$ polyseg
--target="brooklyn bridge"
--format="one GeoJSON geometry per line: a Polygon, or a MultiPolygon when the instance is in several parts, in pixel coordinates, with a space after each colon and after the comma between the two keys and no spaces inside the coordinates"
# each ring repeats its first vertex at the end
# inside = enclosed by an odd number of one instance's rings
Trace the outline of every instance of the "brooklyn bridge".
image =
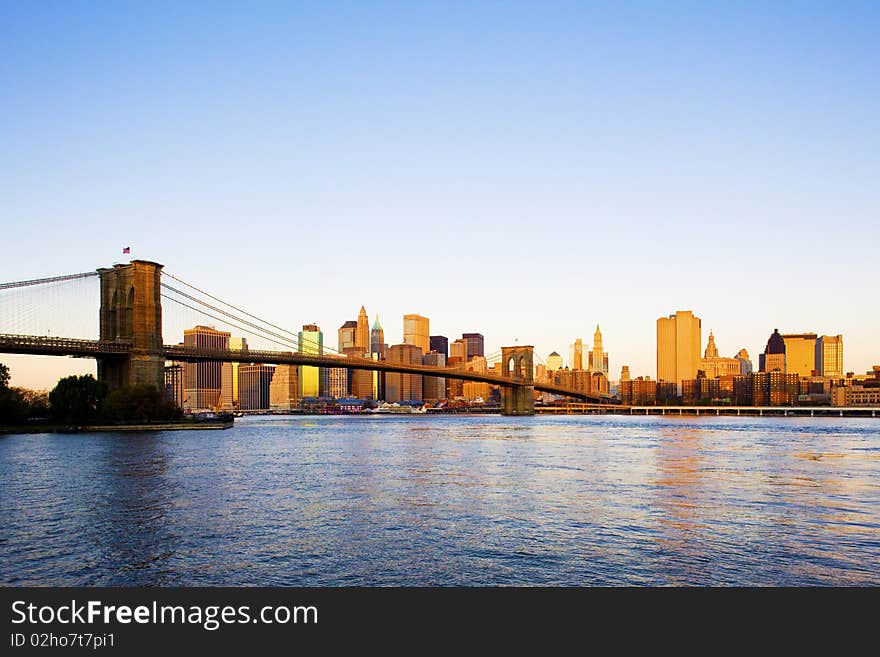
{"type": "Polygon", "coordinates": [[[478,372],[463,366],[442,366],[402,363],[323,352],[298,343],[295,334],[207,293],[193,294],[201,289],[163,271],[163,265],[145,260],[134,260],[129,263],[82,273],[0,284],[0,297],[7,295],[0,321],[0,331],[0,353],[89,358],[97,359],[97,376],[112,388],[130,385],[153,385],[163,390],[166,362],[225,362],[341,368],[439,377],[498,385],[501,392],[501,414],[506,415],[534,415],[534,391],[546,392],[596,404],[614,403],[608,394],[581,391],[534,380],[534,346],[520,345],[504,347],[493,357],[501,364],[500,373],[478,372]],[[246,350],[214,349],[165,344],[163,337],[163,299],[207,319],[221,322],[290,350],[250,349],[246,350]],[[63,315],[68,309],[52,309],[52,301],[61,287],[97,277],[100,285],[97,339],[42,333],[32,318],[41,314],[63,315]],[[12,292],[27,293],[11,297],[12,292]]]}

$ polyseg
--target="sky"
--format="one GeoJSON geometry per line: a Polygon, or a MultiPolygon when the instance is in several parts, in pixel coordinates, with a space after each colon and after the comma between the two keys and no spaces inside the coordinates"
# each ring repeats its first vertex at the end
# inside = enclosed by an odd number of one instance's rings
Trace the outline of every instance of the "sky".
{"type": "MultiPolygon", "coordinates": [[[[655,321],[682,308],[702,318],[704,346],[711,328],[722,356],[747,348],[755,364],[772,330],[844,335],[845,369],[861,373],[880,361],[880,307],[877,303],[880,190],[880,4],[867,2],[605,3],[553,2],[293,2],[221,3],[4,2],[0,7],[0,241],[0,282],[90,270],[123,260],[121,247],[292,331],[316,321],[334,347],[337,328],[365,305],[372,320],[379,313],[389,343],[402,341],[403,313],[428,315],[432,334],[484,333],[488,353],[508,344],[533,344],[541,357],[556,349],[567,359],[575,337],[589,344],[599,323],[614,379],[626,364],[634,375],[655,375],[655,321]]],[[[4,357],[17,384],[49,388],[63,371],[95,368],[88,361],[4,357]]]]}

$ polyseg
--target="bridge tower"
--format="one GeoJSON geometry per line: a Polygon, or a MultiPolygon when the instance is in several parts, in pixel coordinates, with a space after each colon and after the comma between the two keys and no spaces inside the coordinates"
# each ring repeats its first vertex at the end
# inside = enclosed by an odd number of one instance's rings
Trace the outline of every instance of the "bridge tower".
{"type": "Polygon", "coordinates": [[[104,358],[98,360],[98,377],[112,388],[137,385],[154,385],[161,391],[164,387],[164,364],[160,291],[162,264],[141,260],[134,260],[127,264],[118,264],[111,268],[99,268],[101,293],[100,312],[100,340],[124,342],[132,345],[129,354],[118,358],[104,358]]]}
{"type": "Polygon", "coordinates": [[[534,415],[533,346],[527,346],[502,347],[502,376],[513,379],[514,386],[501,386],[501,415],[534,415]]]}

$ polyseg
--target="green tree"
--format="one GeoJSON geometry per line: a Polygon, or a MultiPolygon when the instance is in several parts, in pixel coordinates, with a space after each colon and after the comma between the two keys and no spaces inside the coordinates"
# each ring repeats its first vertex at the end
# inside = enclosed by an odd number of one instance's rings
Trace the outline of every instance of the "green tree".
{"type": "Polygon", "coordinates": [[[26,420],[28,415],[26,406],[19,391],[8,387],[10,376],[10,369],[5,365],[0,362],[0,424],[17,424],[26,420]]]}
{"type": "Polygon", "coordinates": [[[0,363],[0,391],[8,389],[8,383],[10,379],[10,372],[8,367],[4,364],[0,363]]]}
{"type": "Polygon", "coordinates": [[[49,403],[53,417],[64,422],[85,422],[95,419],[107,394],[107,385],[98,381],[91,374],[80,376],[73,375],[61,379],[56,386],[49,394],[49,403]]]}
{"type": "Polygon", "coordinates": [[[157,387],[149,385],[137,385],[139,386],[123,387],[110,392],[102,406],[102,415],[106,420],[142,423],[160,420],[170,420],[179,419],[182,413],[178,407],[166,399],[164,395],[157,387]]]}

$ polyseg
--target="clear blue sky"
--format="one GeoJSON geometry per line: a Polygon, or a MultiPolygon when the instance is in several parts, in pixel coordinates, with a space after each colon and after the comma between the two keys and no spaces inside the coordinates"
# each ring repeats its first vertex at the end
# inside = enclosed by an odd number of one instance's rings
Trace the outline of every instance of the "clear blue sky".
{"type": "Polygon", "coordinates": [[[627,363],[634,374],[655,374],[655,319],[679,309],[693,309],[714,332],[723,356],[747,347],[755,362],[772,329],[845,334],[845,368],[861,372],[880,361],[877,248],[880,243],[880,7],[872,2],[729,3],[445,2],[195,3],[4,2],[0,8],[0,215],[4,243],[0,282],[89,269],[121,260],[122,246],[290,328],[317,321],[335,346],[336,328],[365,304],[372,318],[379,311],[390,343],[401,340],[404,312],[429,315],[432,333],[483,332],[489,352],[514,340],[568,356],[568,344],[602,326],[614,378],[627,363]]]}

